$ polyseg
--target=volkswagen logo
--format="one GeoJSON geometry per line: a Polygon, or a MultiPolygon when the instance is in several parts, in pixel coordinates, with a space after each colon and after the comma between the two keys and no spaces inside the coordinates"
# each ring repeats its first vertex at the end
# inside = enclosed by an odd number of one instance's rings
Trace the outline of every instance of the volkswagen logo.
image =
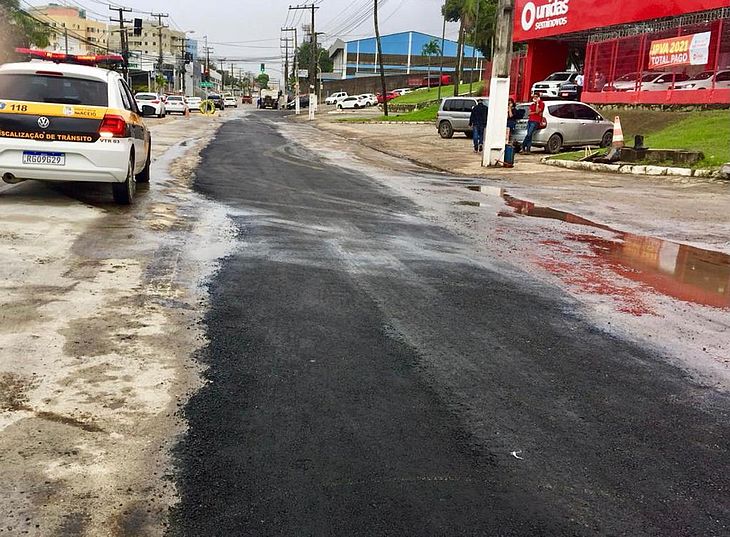
{"type": "Polygon", "coordinates": [[[50,124],[50,120],[46,117],[40,117],[38,120],[38,126],[43,129],[44,129],[48,128],[50,124]]]}

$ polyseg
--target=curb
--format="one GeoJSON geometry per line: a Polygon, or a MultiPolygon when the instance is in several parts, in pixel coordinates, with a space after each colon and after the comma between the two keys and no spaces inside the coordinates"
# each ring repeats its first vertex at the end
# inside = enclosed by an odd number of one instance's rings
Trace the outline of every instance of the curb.
{"type": "Polygon", "coordinates": [[[722,170],[698,169],[644,165],[620,164],[609,164],[574,161],[555,159],[551,157],[545,157],[541,159],[541,163],[551,166],[575,170],[602,172],[649,176],[665,176],[688,177],[707,178],[726,179],[730,177],[726,171],[722,170]]]}

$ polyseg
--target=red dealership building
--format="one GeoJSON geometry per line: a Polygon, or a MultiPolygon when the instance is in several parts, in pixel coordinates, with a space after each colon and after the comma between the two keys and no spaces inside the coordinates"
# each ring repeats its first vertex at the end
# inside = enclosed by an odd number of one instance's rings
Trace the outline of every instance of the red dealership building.
{"type": "Polygon", "coordinates": [[[584,70],[584,90],[582,100],[589,103],[662,104],[730,104],[730,0],[637,0],[614,2],[606,0],[516,0],[515,11],[514,42],[527,44],[527,52],[514,58],[512,71],[513,85],[512,92],[521,100],[528,99],[531,86],[556,71],[565,71],[569,65],[582,65],[584,70]]]}

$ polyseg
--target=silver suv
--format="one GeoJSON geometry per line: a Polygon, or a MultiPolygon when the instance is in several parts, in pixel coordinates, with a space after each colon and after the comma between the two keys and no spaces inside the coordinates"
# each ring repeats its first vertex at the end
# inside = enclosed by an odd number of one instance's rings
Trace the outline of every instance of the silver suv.
{"type": "Polygon", "coordinates": [[[489,99],[484,97],[452,97],[443,99],[437,115],[437,128],[439,135],[443,138],[452,138],[455,131],[465,133],[467,137],[472,138],[472,130],[469,126],[469,121],[472,110],[478,101],[482,101],[488,107],[489,99]]]}

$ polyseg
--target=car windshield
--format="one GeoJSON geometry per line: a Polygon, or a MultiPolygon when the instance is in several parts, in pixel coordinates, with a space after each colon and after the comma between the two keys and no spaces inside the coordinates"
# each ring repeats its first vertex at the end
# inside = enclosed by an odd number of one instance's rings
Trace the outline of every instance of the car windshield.
{"type": "MultiPolygon", "coordinates": [[[[664,75],[653,73],[649,73],[651,74],[647,74],[642,77],[642,82],[651,82],[657,79],[664,75]]],[[[667,76],[671,77],[671,74],[667,76]]]]}
{"type": "Polygon", "coordinates": [[[571,73],[553,73],[544,80],[547,81],[565,81],[569,79],[571,75],[571,73]]]}
{"type": "Polygon", "coordinates": [[[711,71],[706,71],[697,74],[692,77],[691,80],[705,80],[711,78],[714,73],[711,71]]]}
{"type": "Polygon", "coordinates": [[[207,97],[210,99],[219,99],[221,98],[220,95],[214,94],[212,94],[207,97]]]}
{"type": "Polygon", "coordinates": [[[618,82],[625,81],[635,81],[637,78],[637,73],[630,73],[625,75],[624,75],[615,80],[618,82]]]}
{"type": "Polygon", "coordinates": [[[170,101],[182,101],[183,99],[182,97],[176,96],[171,96],[167,99],[170,101]]]}
{"type": "Polygon", "coordinates": [[[94,106],[108,106],[108,91],[106,82],[62,76],[48,76],[34,73],[20,74],[2,73],[0,77],[0,99],[46,103],[94,106]]]}
{"type": "Polygon", "coordinates": [[[144,101],[151,100],[149,101],[154,100],[158,98],[157,95],[151,94],[138,94],[134,97],[138,100],[144,101]]]}

